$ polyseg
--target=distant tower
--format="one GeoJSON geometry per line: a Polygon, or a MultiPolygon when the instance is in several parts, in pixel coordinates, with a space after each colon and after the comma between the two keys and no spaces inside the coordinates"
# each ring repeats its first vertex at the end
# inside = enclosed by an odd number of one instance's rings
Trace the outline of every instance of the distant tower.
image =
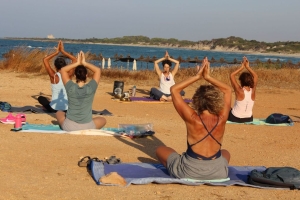
{"type": "Polygon", "coordinates": [[[46,38],[51,39],[55,39],[55,37],[51,34],[46,36],[48,37],[46,38]]]}

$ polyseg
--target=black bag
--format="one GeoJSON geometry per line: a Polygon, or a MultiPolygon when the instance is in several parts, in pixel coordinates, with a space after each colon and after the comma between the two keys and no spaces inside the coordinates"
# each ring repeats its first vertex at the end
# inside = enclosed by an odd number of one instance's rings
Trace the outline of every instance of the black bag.
{"type": "Polygon", "coordinates": [[[287,115],[285,115],[278,113],[274,113],[270,115],[266,118],[266,123],[274,124],[287,123],[291,123],[293,122],[291,118],[287,115]]]}
{"type": "Polygon", "coordinates": [[[285,188],[296,189],[300,189],[300,171],[294,168],[290,167],[271,167],[269,168],[268,168],[264,171],[260,172],[256,170],[252,170],[249,176],[248,177],[248,183],[254,185],[266,187],[285,188]]]}
{"type": "Polygon", "coordinates": [[[9,112],[11,109],[11,105],[10,104],[6,102],[1,102],[0,100],[0,110],[5,112],[9,112]]]}

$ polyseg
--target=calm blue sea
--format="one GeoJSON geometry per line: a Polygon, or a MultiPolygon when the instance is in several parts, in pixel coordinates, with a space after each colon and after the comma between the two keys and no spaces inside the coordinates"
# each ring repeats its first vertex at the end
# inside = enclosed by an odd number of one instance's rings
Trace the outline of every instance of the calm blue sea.
{"type": "MultiPolygon", "coordinates": [[[[106,59],[111,57],[112,63],[112,67],[116,67],[126,69],[132,69],[132,63],[123,62],[123,63],[119,61],[115,62],[113,58],[115,54],[121,55],[125,57],[129,55],[134,58],[138,58],[142,55],[145,59],[148,55],[151,59],[154,55],[158,58],[163,57],[166,49],[172,57],[177,58],[180,56],[184,59],[188,58],[193,59],[197,57],[201,59],[206,56],[210,59],[213,57],[216,60],[220,60],[221,57],[228,61],[232,62],[236,58],[239,62],[243,56],[247,56],[250,62],[259,59],[264,62],[270,59],[275,62],[278,59],[283,62],[291,61],[294,63],[300,62],[300,57],[290,57],[280,56],[262,55],[246,54],[242,53],[207,51],[193,50],[173,48],[162,48],[146,47],[126,46],[110,45],[88,44],[84,44],[64,43],[65,50],[74,54],[74,55],[80,51],[87,52],[95,53],[97,55],[102,54],[106,59]]],[[[54,48],[57,44],[57,42],[49,42],[25,40],[16,40],[0,39],[0,59],[3,59],[3,54],[16,47],[21,46],[25,46],[28,48],[33,49],[37,48],[42,49],[54,48]]],[[[153,69],[153,63],[141,62],[137,62],[137,69],[153,69]]],[[[181,63],[180,66],[183,67],[193,67],[196,65],[193,63],[181,63]]],[[[99,66],[103,64],[98,61],[92,61],[99,66]]],[[[218,66],[218,64],[213,64],[213,66],[218,66]]],[[[107,67],[107,62],[104,66],[107,67]]]]}

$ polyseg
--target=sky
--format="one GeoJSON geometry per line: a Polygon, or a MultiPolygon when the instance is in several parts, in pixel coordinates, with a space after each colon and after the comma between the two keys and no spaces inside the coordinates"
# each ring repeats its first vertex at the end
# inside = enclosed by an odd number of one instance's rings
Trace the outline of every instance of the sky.
{"type": "Polygon", "coordinates": [[[81,39],[92,38],[112,38],[126,36],[135,36],[139,35],[146,36],[150,38],[175,38],[181,40],[199,41],[204,40],[209,40],[234,36],[243,38],[249,40],[253,40],[269,42],[284,41],[300,41],[300,0],[290,0],[286,1],[280,0],[167,0],[86,0],[82,1],[70,0],[1,0],[0,11],[0,38],[7,37],[35,37],[46,38],[48,34],[53,34],[55,38],[81,39]]]}

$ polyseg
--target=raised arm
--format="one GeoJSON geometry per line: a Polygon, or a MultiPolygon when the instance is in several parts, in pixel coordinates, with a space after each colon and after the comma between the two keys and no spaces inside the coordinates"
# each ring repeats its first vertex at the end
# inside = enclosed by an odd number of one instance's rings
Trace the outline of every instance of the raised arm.
{"type": "Polygon", "coordinates": [[[74,62],[62,68],[61,67],[61,72],[62,80],[64,85],[70,80],[71,80],[69,75],[69,71],[70,71],[75,68],[79,65],[81,64],[81,55],[78,53],[77,57],[76,62],[74,62]]]}
{"type": "Polygon", "coordinates": [[[65,51],[63,43],[60,41],[61,43],[59,47],[61,48],[59,49],[61,53],[67,57],[72,60],[72,63],[77,61],[76,57],[75,57],[71,54],[69,52],[65,51]]]}
{"type": "Polygon", "coordinates": [[[174,59],[170,57],[169,56],[168,54],[168,58],[171,62],[175,63],[174,69],[173,69],[171,73],[172,73],[172,74],[174,78],[177,72],[178,72],[179,66],[179,61],[174,59]]]}
{"type": "Polygon", "coordinates": [[[210,66],[209,61],[207,65],[206,64],[203,70],[203,75],[204,79],[216,87],[223,93],[224,93],[224,107],[220,114],[224,116],[227,119],[229,112],[231,108],[231,87],[224,83],[210,76],[210,66]]]}
{"type": "Polygon", "coordinates": [[[50,81],[53,85],[54,81],[54,77],[56,72],[51,68],[50,64],[50,60],[59,54],[59,49],[60,43],[59,41],[58,46],[55,51],[56,52],[51,53],[51,54],[46,56],[43,60],[44,65],[47,72],[50,78],[50,81]]]}
{"type": "Polygon", "coordinates": [[[98,67],[92,64],[85,61],[85,56],[83,52],[81,50],[80,54],[82,59],[82,65],[83,65],[87,68],[91,70],[93,73],[93,78],[97,83],[98,84],[99,84],[101,73],[101,69],[98,67]]]}
{"type": "Polygon", "coordinates": [[[254,85],[253,87],[256,89],[257,84],[258,80],[258,76],[256,72],[250,68],[249,62],[246,57],[244,57],[245,59],[245,64],[244,64],[246,69],[248,70],[253,77],[254,85]]]}
{"type": "Polygon", "coordinates": [[[244,60],[241,64],[241,66],[236,70],[230,74],[230,81],[236,95],[236,97],[240,97],[242,98],[244,94],[242,87],[239,85],[236,79],[236,75],[241,72],[244,68],[244,60]]]}
{"type": "Polygon", "coordinates": [[[204,66],[207,63],[202,62],[202,66],[200,69],[198,66],[198,71],[196,75],[176,84],[172,86],[170,90],[171,90],[172,101],[174,106],[178,113],[184,121],[188,121],[192,119],[191,117],[195,112],[192,108],[185,103],[181,95],[180,96],[180,91],[181,91],[188,86],[192,84],[198,80],[201,79],[204,66]]]}
{"type": "Polygon", "coordinates": [[[165,61],[165,57],[161,58],[155,61],[154,64],[154,68],[156,72],[160,79],[162,72],[159,67],[158,64],[159,63],[163,61],[164,59],[165,61]]]}
{"type": "Polygon", "coordinates": [[[249,62],[245,56],[245,68],[249,71],[253,78],[253,83],[252,94],[251,96],[252,100],[255,100],[256,92],[256,88],[258,80],[258,76],[255,71],[250,68],[249,63],[249,62]]]}

